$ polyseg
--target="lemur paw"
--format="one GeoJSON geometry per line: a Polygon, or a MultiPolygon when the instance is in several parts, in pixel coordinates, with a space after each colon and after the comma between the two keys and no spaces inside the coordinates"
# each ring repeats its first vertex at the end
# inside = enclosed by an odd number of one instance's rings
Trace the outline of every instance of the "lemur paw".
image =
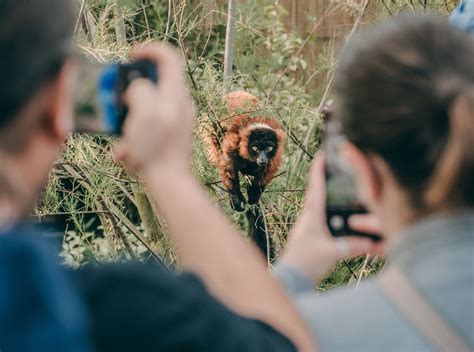
{"type": "Polygon", "coordinates": [[[236,211],[241,212],[243,212],[244,211],[245,201],[242,195],[230,195],[230,200],[231,208],[236,211]]]}
{"type": "Polygon", "coordinates": [[[249,189],[248,194],[248,203],[250,204],[254,204],[258,203],[261,197],[263,190],[259,189],[249,189]]]}
{"type": "Polygon", "coordinates": [[[248,199],[248,203],[251,204],[257,204],[259,201],[261,197],[261,193],[260,195],[249,194],[248,199]]]}

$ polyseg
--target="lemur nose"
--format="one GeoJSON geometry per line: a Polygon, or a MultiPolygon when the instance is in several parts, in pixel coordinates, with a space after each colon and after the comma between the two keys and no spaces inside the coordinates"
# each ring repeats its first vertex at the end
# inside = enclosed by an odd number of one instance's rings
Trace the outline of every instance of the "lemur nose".
{"type": "Polygon", "coordinates": [[[256,160],[257,164],[260,166],[264,166],[268,164],[268,158],[265,152],[263,151],[261,151],[258,156],[256,160]]]}

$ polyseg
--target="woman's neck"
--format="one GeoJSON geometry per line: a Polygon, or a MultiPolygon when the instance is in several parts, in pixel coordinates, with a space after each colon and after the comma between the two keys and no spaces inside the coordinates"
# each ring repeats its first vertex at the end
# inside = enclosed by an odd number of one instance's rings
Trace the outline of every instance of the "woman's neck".
{"type": "Polygon", "coordinates": [[[383,235],[388,244],[398,237],[398,235],[416,221],[416,212],[411,205],[405,193],[397,186],[393,185],[393,186],[385,188],[384,196],[377,208],[376,214],[380,220],[382,227],[383,235]]]}

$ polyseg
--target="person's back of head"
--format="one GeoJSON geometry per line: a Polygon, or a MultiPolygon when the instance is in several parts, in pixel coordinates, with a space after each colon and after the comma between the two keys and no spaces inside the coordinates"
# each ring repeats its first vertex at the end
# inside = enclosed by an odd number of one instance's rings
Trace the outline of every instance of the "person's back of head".
{"type": "MultiPolygon", "coordinates": [[[[17,193],[21,190],[24,206],[29,206],[44,181],[64,138],[70,130],[72,118],[71,90],[72,68],[65,69],[71,52],[74,27],[77,17],[76,6],[72,0],[43,0],[39,1],[19,0],[1,0],[0,5],[0,62],[2,80],[0,87],[0,160],[2,167],[0,178],[0,200],[14,188],[17,193]],[[15,187],[12,183],[19,183],[15,187]]],[[[2,204],[0,204],[0,218],[2,214],[2,204]]]]}
{"type": "Polygon", "coordinates": [[[63,63],[70,53],[72,46],[72,39],[75,16],[75,10],[71,1],[45,0],[38,1],[16,0],[3,0],[0,4],[0,49],[2,53],[0,60],[2,71],[2,84],[0,88],[0,130],[4,130],[39,89],[39,88],[57,75],[63,63]]]}
{"type": "Polygon", "coordinates": [[[474,135],[474,39],[449,24],[447,19],[433,15],[405,14],[375,26],[353,41],[343,53],[336,77],[335,86],[337,104],[335,114],[342,122],[344,133],[362,151],[380,156],[388,166],[400,188],[404,191],[412,209],[425,214],[440,209],[474,206],[474,184],[471,179],[474,172],[474,149],[472,142],[474,135]]]}

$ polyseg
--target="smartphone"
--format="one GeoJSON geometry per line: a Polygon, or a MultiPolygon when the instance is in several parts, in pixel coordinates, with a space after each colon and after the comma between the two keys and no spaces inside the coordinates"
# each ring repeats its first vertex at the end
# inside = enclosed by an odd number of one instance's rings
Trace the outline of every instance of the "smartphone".
{"type": "Polygon", "coordinates": [[[327,198],[326,210],[327,220],[327,224],[333,237],[352,236],[367,237],[375,241],[380,241],[381,237],[376,234],[360,232],[352,229],[349,225],[349,217],[356,214],[368,214],[367,210],[363,205],[358,197],[353,171],[340,155],[342,149],[347,141],[341,132],[340,123],[326,115],[325,132],[325,171],[327,198]]]}
{"type": "Polygon", "coordinates": [[[98,133],[112,135],[120,135],[128,110],[123,98],[125,92],[132,81],[138,78],[148,79],[157,85],[158,81],[158,74],[156,65],[149,61],[145,60],[142,60],[130,63],[102,65],[94,63],[81,63],[79,71],[79,78],[76,90],[74,115],[75,117],[75,133],[98,133]]]}

